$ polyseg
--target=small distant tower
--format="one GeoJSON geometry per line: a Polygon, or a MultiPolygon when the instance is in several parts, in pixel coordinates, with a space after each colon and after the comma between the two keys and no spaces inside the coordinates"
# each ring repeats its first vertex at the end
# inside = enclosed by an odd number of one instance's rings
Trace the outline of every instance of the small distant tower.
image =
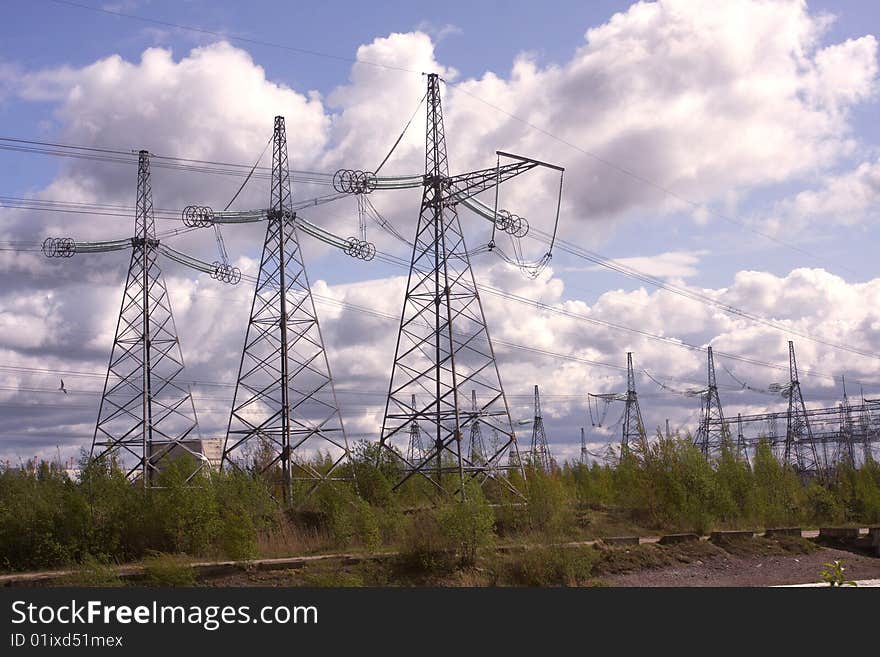
{"type": "Polygon", "coordinates": [[[785,463],[790,463],[801,475],[820,474],[820,465],[799,382],[793,341],[789,341],[790,381],[788,386],[788,403],[786,436],[783,459],[785,463]]]}
{"type": "Polygon", "coordinates": [[[552,465],[552,459],[543,422],[538,385],[534,385],[534,407],[535,413],[534,418],[530,453],[533,466],[547,472],[551,471],[552,465]]]}
{"type": "Polygon", "coordinates": [[[839,406],[839,423],[837,445],[836,452],[834,458],[836,463],[846,463],[852,467],[856,466],[855,445],[855,427],[845,385],[845,377],[842,377],[843,399],[839,406]]]}
{"type": "Polygon", "coordinates": [[[707,459],[714,453],[719,453],[724,434],[723,413],[717,387],[712,347],[710,345],[707,350],[707,367],[708,377],[707,386],[702,407],[701,422],[694,439],[694,443],[707,459]]]}
{"type": "Polygon", "coordinates": [[[587,448],[587,444],[585,436],[585,431],[584,427],[580,427],[580,460],[581,464],[585,465],[589,465],[589,452],[587,448]]]}
{"type": "Polygon", "coordinates": [[[737,450],[740,457],[744,459],[747,464],[749,463],[749,459],[747,445],[744,435],[743,430],[742,416],[739,412],[737,415],[737,450]]]}
{"type": "Polygon", "coordinates": [[[622,427],[622,438],[621,445],[622,449],[629,449],[631,442],[636,442],[645,436],[645,433],[637,397],[633,367],[632,352],[627,352],[627,387],[624,417],[622,427]]]}
{"type": "Polygon", "coordinates": [[[485,464],[488,453],[484,443],[482,434],[480,416],[480,409],[477,403],[476,390],[472,390],[472,401],[469,442],[468,457],[469,464],[472,466],[480,466],[485,464]]]}
{"type": "Polygon", "coordinates": [[[413,415],[409,430],[409,437],[407,453],[407,463],[411,464],[415,464],[422,460],[424,456],[424,450],[421,439],[421,434],[416,407],[416,398],[414,393],[411,397],[411,404],[413,411],[413,415]]]}

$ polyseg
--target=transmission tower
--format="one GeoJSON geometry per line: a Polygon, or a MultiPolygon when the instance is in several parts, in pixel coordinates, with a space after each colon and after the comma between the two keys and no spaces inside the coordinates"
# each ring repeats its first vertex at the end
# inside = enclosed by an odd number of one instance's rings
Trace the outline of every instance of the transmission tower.
{"type": "Polygon", "coordinates": [[[285,504],[292,499],[294,482],[303,482],[309,493],[322,482],[334,477],[337,469],[350,455],[316,311],[300,247],[289,179],[285,118],[276,115],[274,122],[272,175],[266,234],[223,453],[222,464],[249,470],[267,478],[281,490],[285,504]],[[318,464],[316,460],[325,453],[331,455],[327,464],[318,464]]]}
{"type": "Polygon", "coordinates": [[[835,463],[845,462],[852,467],[856,467],[855,442],[855,426],[852,415],[852,411],[846,391],[845,382],[845,377],[842,377],[843,395],[843,399],[839,406],[840,410],[839,427],[839,433],[835,458],[835,463]]]}
{"type": "Polygon", "coordinates": [[[621,445],[622,449],[628,449],[632,442],[636,442],[645,437],[645,432],[636,392],[632,358],[632,352],[627,352],[627,390],[625,400],[625,408],[622,429],[622,440],[621,445]]]}
{"type": "Polygon", "coordinates": [[[543,421],[538,385],[534,385],[534,417],[533,421],[530,454],[531,465],[536,468],[546,472],[551,472],[553,462],[549,446],[543,421]]]}
{"type": "Polygon", "coordinates": [[[469,443],[468,456],[469,460],[476,465],[483,463],[487,452],[483,439],[481,425],[479,418],[480,409],[477,402],[476,391],[472,389],[472,400],[469,443]]]}
{"type": "Polygon", "coordinates": [[[800,474],[819,474],[820,465],[799,382],[793,341],[789,341],[790,381],[788,387],[788,404],[786,437],[784,448],[783,461],[792,465],[800,474]]]}
{"type": "MultiPolygon", "coordinates": [[[[421,438],[421,430],[419,425],[418,418],[414,415],[410,424],[409,435],[409,439],[407,451],[407,460],[411,463],[418,463],[424,456],[424,449],[421,438]]],[[[414,393],[411,398],[411,405],[414,410],[416,407],[416,398],[414,393]]]]}
{"type": "Polygon", "coordinates": [[[746,440],[743,432],[742,413],[737,413],[737,452],[745,461],[748,465],[749,461],[748,450],[746,440]]]}
{"type": "MultiPolygon", "coordinates": [[[[546,164],[513,155],[517,163],[453,176],[449,175],[438,75],[427,75],[426,165],[420,214],[416,231],[379,445],[404,458],[393,443],[405,433],[415,415],[431,441],[421,462],[405,462],[397,488],[416,473],[424,475],[440,490],[446,490],[443,477],[452,476],[452,486],[463,494],[465,476],[478,476],[482,481],[499,469],[518,468],[519,458],[517,442],[479,294],[477,290],[457,210],[458,204],[523,172],[546,164]],[[500,438],[497,448],[484,455],[484,463],[474,463],[469,457],[462,432],[476,421],[497,432],[500,438]],[[481,402],[476,413],[466,411],[466,392],[473,389],[481,402]],[[432,396],[418,408],[411,408],[411,394],[427,392],[432,396]]],[[[500,478],[516,494],[508,477],[500,478]]]]}
{"type": "Polygon", "coordinates": [[[693,442],[707,459],[714,453],[719,453],[724,436],[724,421],[722,408],[717,388],[712,348],[710,345],[707,350],[707,388],[704,394],[700,424],[693,442]]]}
{"type": "Polygon", "coordinates": [[[612,402],[624,402],[624,411],[619,421],[622,425],[621,442],[621,453],[630,447],[630,443],[637,442],[645,436],[635,385],[635,379],[632,360],[632,352],[627,352],[627,392],[607,393],[588,393],[588,406],[591,419],[594,425],[601,427],[608,409],[612,402]],[[592,400],[595,400],[598,425],[594,418],[592,400]],[[603,401],[603,410],[599,412],[599,401],[603,401]]]}
{"type": "Polygon", "coordinates": [[[193,476],[206,465],[201,443],[197,436],[197,422],[190,392],[176,382],[184,364],[166,285],[157,259],[159,242],[156,236],[153,212],[149,153],[142,149],[138,155],[138,170],[135,221],[135,235],[131,240],[132,253],[90,453],[90,459],[113,458],[124,464],[129,479],[138,479],[146,488],[154,485],[158,473],[170,459],[187,453],[195,458],[193,476]]]}
{"type": "Polygon", "coordinates": [[[590,453],[587,447],[587,444],[585,436],[585,431],[584,427],[580,427],[580,460],[581,464],[585,465],[589,465],[589,455],[590,453]]]}

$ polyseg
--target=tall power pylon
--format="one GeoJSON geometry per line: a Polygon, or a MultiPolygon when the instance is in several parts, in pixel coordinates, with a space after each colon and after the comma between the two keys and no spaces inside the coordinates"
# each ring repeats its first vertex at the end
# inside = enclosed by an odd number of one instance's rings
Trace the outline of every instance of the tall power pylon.
{"type": "Polygon", "coordinates": [[[486,457],[487,451],[483,438],[482,431],[482,424],[479,420],[480,409],[477,402],[476,391],[472,389],[472,398],[470,427],[470,431],[468,453],[468,459],[477,466],[483,463],[486,457]]]}
{"type": "Polygon", "coordinates": [[[192,476],[206,465],[197,435],[197,423],[191,394],[175,380],[185,368],[166,285],[157,259],[159,242],[156,235],[153,211],[149,153],[142,149],[138,155],[137,195],[135,217],[135,235],[131,241],[132,253],[90,454],[91,459],[116,458],[123,464],[130,479],[139,479],[146,488],[155,484],[156,476],[169,459],[185,454],[195,457],[192,476]]]}
{"type": "Polygon", "coordinates": [[[798,378],[797,367],[793,342],[789,341],[790,380],[787,389],[788,403],[786,437],[784,447],[783,461],[792,465],[802,474],[819,474],[820,465],[798,378]]]}
{"type": "Polygon", "coordinates": [[[627,352],[627,390],[625,400],[625,408],[622,429],[622,439],[621,444],[622,448],[628,448],[632,442],[636,442],[645,437],[645,431],[640,410],[636,391],[632,357],[632,352],[627,352]]]}
{"type": "Polygon", "coordinates": [[[588,393],[588,404],[591,420],[593,416],[593,405],[591,400],[596,399],[596,413],[598,417],[598,425],[594,422],[594,426],[601,426],[610,405],[614,402],[624,402],[624,411],[620,421],[622,426],[621,437],[621,454],[630,447],[631,442],[638,442],[646,436],[638,402],[633,366],[632,353],[627,352],[627,388],[625,393],[588,393]],[[599,410],[598,401],[604,402],[603,410],[599,410]]]}
{"type": "Polygon", "coordinates": [[[737,439],[736,446],[738,454],[748,465],[749,462],[748,447],[743,430],[742,413],[737,413],[737,439]]]}
{"type": "Polygon", "coordinates": [[[260,267],[244,344],[223,453],[223,465],[249,469],[267,478],[280,488],[284,502],[292,500],[294,482],[302,482],[309,493],[322,482],[335,477],[336,470],[350,455],[329,364],[301,251],[292,203],[284,117],[276,116],[274,122],[272,176],[267,226],[260,267]],[[320,450],[331,453],[330,463],[319,466],[315,464],[320,450]]]}
{"type": "Polygon", "coordinates": [[[852,467],[856,467],[855,442],[855,425],[849,400],[847,395],[845,383],[845,377],[842,377],[843,398],[840,404],[839,434],[838,436],[835,457],[835,463],[844,462],[852,467]]]}
{"type": "Polygon", "coordinates": [[[587,447],[587,443],[585,435],[585,431],[584,427],[580,427],[580,463],[583,465],[590,465],[589,457],[590,453],[587,447]]]}
{"type": "Polygon", "coordinates": [[[707,459],[714,453],[719,453],[724,436],[724,423],[723,412],[717,388],[712,348],[710,345],[707,350],[707,388],[704,394],[704,401],[702,405],[701,421],[694,439],[694,443],[707,459]]]}
{"type": "Polygon", "coordinates": [[[550,472],[553,465],[553,461],[548,442],[542,414],[539,390],[539,385],[534,385],[534,413],[530,452],[530,459],[532,466],[545,472],[550,472]]]}
{"type": "MultiPolygon", "coordinates": [[[[418,463],[424,456],[424,449],[421,438],[421,430],[419,424],[418,417],[414,415],[410,424],[409,431],[409,438],[407,452],[407,460],[412,463],[418,463]]],[[[416,398],[414,393],[411,397],[411,405],[414,410],[416,407],[416,398]]]]}
{"type": "MultiPolygon", "coordinates": [[[[454,176],[449,175],[439,76],[427,75],[426,167],[420,209],[379,445],[404,458],[394,447],[395,439],[402,438],[416,415],[430,440],[424,460],[404,463],[397,488],[415,474],[425,475],[439,490],[447,490],[448,478],[463,497],[465,476],[485,478],[519,463],[517,441],[457,211],[457,203],[543,163],[518,157],[518,163],[454,176]],[[474,422],[480,422],[500,436],[499,445],[478,464],[469,460],[464,432],[474,422]],[[467,390],[474,390],[480,402],[477,414],[467,410],[467,390]],[[416,409],[411,406],[411,393],[430,394],[416,409]]],[[[510,480],[500,478],[513,490],[510,480]]]]}

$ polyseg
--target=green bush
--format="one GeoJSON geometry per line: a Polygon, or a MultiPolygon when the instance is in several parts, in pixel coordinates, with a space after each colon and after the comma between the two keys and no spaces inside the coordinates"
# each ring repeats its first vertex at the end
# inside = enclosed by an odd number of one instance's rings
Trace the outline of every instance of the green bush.
{"type": "Polygon", "coordinates": [[[184,555],[176,555],[159,553],[144,559],[144,583],[149,586],[162,587],[187,587],[196,585],[196,575],[189,559],[184,555]]]}
{"type": "Polygon", "coordinates": [[[491,547],[494,543],[494,512],[488,504],[479,485],[471,479],[466,487],[466,500],[459,502],[448,502],[438,509],[438,519],[446,548],[455,552],[461,566],[475,565],[479,550],[491,547]]]}

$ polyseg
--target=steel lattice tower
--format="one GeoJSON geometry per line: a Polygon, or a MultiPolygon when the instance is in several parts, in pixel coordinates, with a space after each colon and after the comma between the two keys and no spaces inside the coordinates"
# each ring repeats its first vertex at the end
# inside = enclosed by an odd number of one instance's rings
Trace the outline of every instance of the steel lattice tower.
{"type": "MultiPolygon", "coordinates": [[[[407,460],[412,463],[420,462],[424,456],[424,449],[421,438],[421,430],[419,425],[418,418],[414,415],[410,424],[409,435],[409,440],[407,452],[407,460]]],[[[411,398],[411,405],[414,410],[416,407],[416,398],[414,393],[411,398]]]]}
{"type": "MultiPolygon", "coordinates": [[[[403,473],[395,489],[416,473],[424,474],[438,489],[444,490],[443,475],[451,475],[463,497],[466,474],[486,478],[498,469],[512,467],[501,463],[503,458],[513,451],[512,463],[519,463],[516,438],[457,211],[457,197],[454,192],[454,179],[449,176],[439,77],[431,73],[428,77],[425,175],[422,197],[379,445],[404,458],[392,444],[404,436],[414,417],[418,417],[421,428],[431,439],[422,462],[404,462],[403,473]],[[497,431],[502,440],[492,454],[485,454],[485,463],[475,464],[467,456],[463,433],[475,420],[497,431]],[[466,410],[466,390],[474,389],[481,402],[477,415],[466,410]],[[430,396],[415,409],[410,404],[412,393],[430,396]]],[[[491,170],[475,174],[472,178],[485,188],[496,183],[497,175],[491,170]]],[[[468,179],[463,178],[462,189],[475,189],[468,179]]]]}
{"type": "Polygon", "coordinates": [[[845,382],[845,378],[843,378],[843,399],[840,405],[839,434],[835,458],[835,462],[845,461],[852,467],[856,467],[855,442],[855,424],[853,420],[851,408],[846,391],[845,382]]]}
{"type": "Polygon", "coordinates": [[[820,466],[815,445],[799,383],[793,342],[789,340],[790,381],[788,387],[788,405],[786,438],[784,446],[783,462],[791,464],[802,474],[818,474],[820,466]]]}
{"type": "Polygon", "coordinates": [[[471,417],[468,456],[469,460],[476,465],[483,463],[487,452],[485,444],[483,439],[481,425],[479,418],[480,409],[477,402],[476,391],[472,389],[471,417]]]}
{"type": "Polygon", "coordinates": [[[539,385],[534,385],[534,415],[532,431],[530,454],[531,464],[535,467],[548,473],[552,468],[553,461],[549,446],[543,421],[539,392],[539,385]]]}
{"type": "Polygon", "coordinates": [[[621,445],[622,449],[629,449],[631,442],[637,442],[646,436],[639,407],[635,385],[635,378],[633,369],[632,352],[627,352],[627,388],[622,428],[622,438],[621,445]]]}
{"type": "Polygon", "coordinates": [[[310,493],[320,483],[331,478],[338,467],[350,454],[301,250],[292,209],[285,124],[283,116],[274,119],[273,156],[270,201],[265,239],[222,458],[222,464],[252,470],[281,487],[284,501],[291,501],[294,481],[304,481],[310,493]],[[315,463],[321,449],[331,454],[329,462],[319,467],[315,463]]]}
{"type": "Polygon", "coordinates": [[[724,424],[723,412],[717,388],[712,348],[710,345],[707,350],[707,386],[702,407],[701,420],[693,444],[700,449],[704,456],[708,459],[712,453],[716,453],[720,450],[724,435],[724,424]]]}
{"type": "Polygon", "coordinates": [[[132,253],[90,454],[91,459],[116,458],[123,464],[130,479],[139,478],[145,487],[153,485],[164,461],[188,453],[196,459],[193,475],[205,466],[200,440],[192,434],[198,429],[191,394],[174,380],[185,369],[166,285],[157,259],[159,242],[156,236],[153,212],[149,153],[142,149],[139,153],[135,223],[135,235],[132,239],[132,253]]]}
{"type": "Polygon", "coordinates": [[[737,453],[743,458],[747,464],[749,463],[748,448],[746,440],[743,432],[742,413],[737,413],[737,453]]]}

